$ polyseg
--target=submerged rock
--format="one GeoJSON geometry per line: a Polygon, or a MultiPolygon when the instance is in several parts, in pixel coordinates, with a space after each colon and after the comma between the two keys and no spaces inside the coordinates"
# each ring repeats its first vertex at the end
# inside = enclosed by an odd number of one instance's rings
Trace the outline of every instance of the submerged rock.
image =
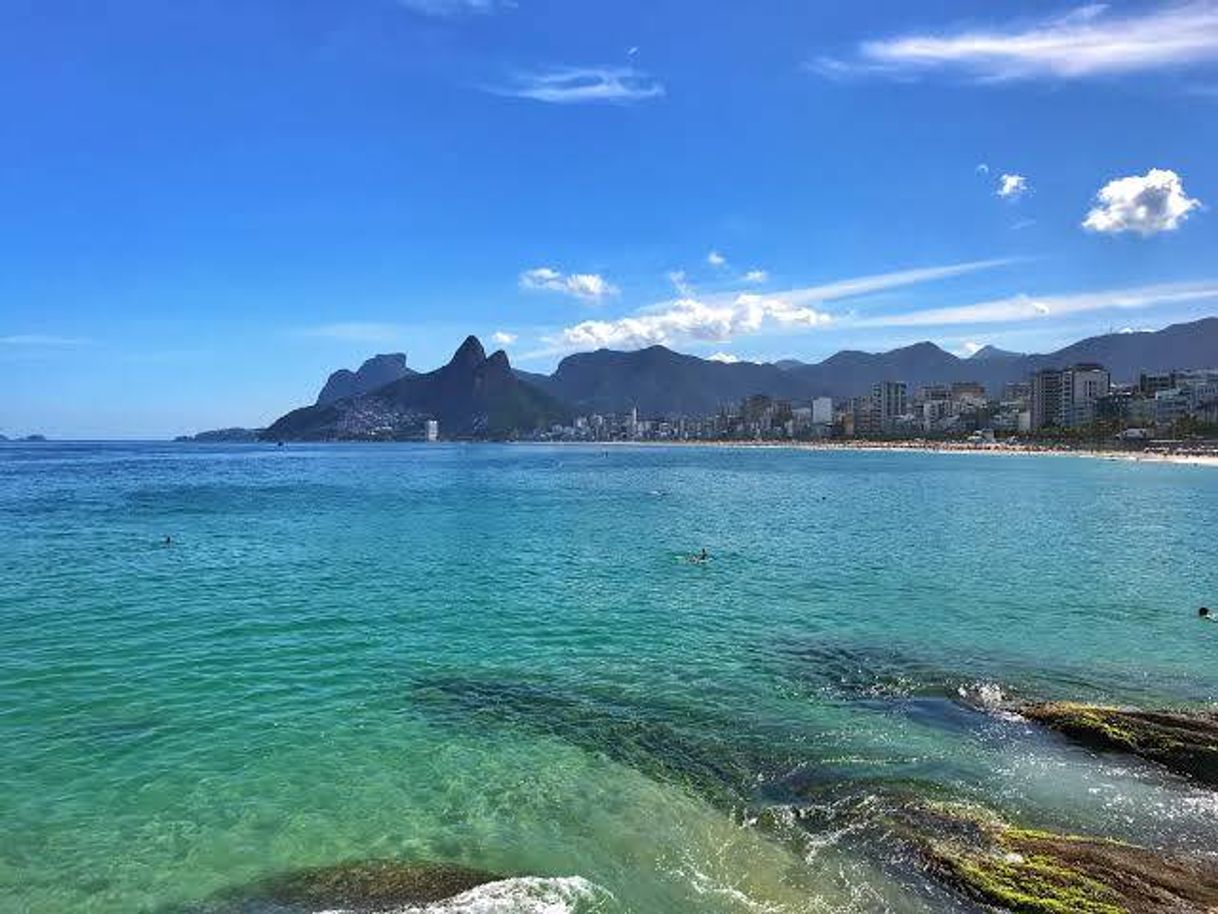
{"type": "Polygon", "coordinates": [[[1067,702],[1050,702],[1024,705],[1018,709],[1024,717],[1049,727],[1072,739],[1096,749],[1123,751],[1160,764],[1173,771],[1212,785],[1218,785],[1218,711],[1145,711],[1067,702]]]}
{"type": "Polygon", "coordinates": [[[484,884],[498,880],[499,876],[456,865],[406,862],[394,860],[374,860],[353,862],[280,874],[248,885],[226,890],[203,904],[186,909],[193,914],[292,914],[317,911],[376,912],[403,906],[425,905],[451,898],[484,884]]]}
{"type": "Polygon", "coordinates": [[[1206,914],[1218,908],[1218,859],[1171,855],[1107,839],[1059,834],[1015,828],[987,810],[966,804],[914,802],[902,804],[891,814],[892,828],[916,846],[929,869],[942,881],[982,903],[1029,914],[1206,914]]]}

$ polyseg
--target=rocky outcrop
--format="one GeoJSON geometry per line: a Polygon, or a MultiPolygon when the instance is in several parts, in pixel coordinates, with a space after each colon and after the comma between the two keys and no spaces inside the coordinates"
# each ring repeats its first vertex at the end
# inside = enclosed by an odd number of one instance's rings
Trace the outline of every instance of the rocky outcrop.
{"type": "Polygon", "coordinates": [[[1218,711],[1147,711],[1069,702],[1023,704],[1018,710],[1024,717],[1053,729],[1071,739],[1095,749],[1130,753],[1162,765],[1172,771],[1211,785],[1218,785],[1218,711]]]}
{"type": "Polygon", "coordinates": [[[1218,861],[1211,858],[1177,856],[1102,838],[1068,835],[1017,828],[987,810],[972,805],[918,801],[902,804],[891,814],[892,828],[915,846],[929,868],[941,881],[982,903],[1025,914],[1207,914],[1218,907],[1218,861]]]}
{"type": "Polygon", "coordinates": [[[430,904],[447,899],[499,878],[489,873],[451,864],[414,863],[394,860],[374,860],[353,862],[280,874],[251,884],[224,891],[203,903],[186,909],[189,914],[302,914],[320,911],[371,912],[430,904]]]}
{"type": "Polygon", "coordinates": [[[193,435],[178,436],[175,441],[184,442],[207,443],[249,443],[257,441],[263,430],[237,427],[218,429],[199,432],[193,435]]]}
{"type": "Polygon", "coordinates": [[[317,398],[316,405],[325,405],[339,400],[365,395],[413,373],[407,367],[405,353],[377,354],[368,359],[354,372],[347,369],[341,369],[332,373],[317,398]]]}

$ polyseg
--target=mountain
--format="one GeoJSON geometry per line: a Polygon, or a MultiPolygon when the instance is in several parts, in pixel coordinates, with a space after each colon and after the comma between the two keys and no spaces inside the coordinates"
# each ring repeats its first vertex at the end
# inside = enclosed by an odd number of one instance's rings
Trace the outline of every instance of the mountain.
{"type": "Polygon", "coordinates": [[[316,405],[325,405],[343,399],[364,395],[413,373],[406,365],[406,355],[402,353],[378,354],[366,360],[357,371],[353,372],[347,369],[339,369],[331,374],[317,397],[316,405]]]}
{"type": "Polygon", "coordinates": [[[602,350],[565,357],[551,376],[527,375],[529,381],[579,412],[624,413],[636,406],[643,416],[708,414],[755,393],[796,400],[825,395],[840,399],[864,394],[877,382],[887,380],[905,381],[912,392],[923,384],[971,381],[982,383],[996,397],[1005,383],[1021,380],[1040,368],[1063,367],[1080,362],[1098,362],[1108,367],[1115,382],[1135,381],[1138,373],[1218,365],[1218,318],[1208,318],[1155,332],[1110,334],[1086,339],[1049,354],[1025,355],[988,347],[964,360],[927,341],[882,353],[843,350],[817,364],[785,360],[778,364],[723,363],[681,354],[660,346],[629,352],[602,350]]]}
{"type": "Polygon", "coordinates": [[[1023,354],[1001,349],[991,345],[987,345],[974,352],[968,359],[975,362],[987,361],[1017,359],[1023,357],[1023,354]]]}
{"type": "Polygon", "coordinates": [[[479,340],[471,335],[463,342],[447,365],[426,374],[411,373],[365,394],[297,409],[276,420],[263,434],[263,439],[288,440],[316,440],[405,439],[421,437],[427,420],[436,419],[443,438],[508,438],[521,431],[530,431],[569,419],[569,410],[551,396],[515,375],[502,349],[487,357],[479,340]]]}
{"type": "Polygon", "coordinates": [[[1097,362],[1108,368],[1114,381],[1134,381],[1139,373],[1218,366],[1218,317],[1209,317],[1188,323],[1173,325],[1158,331],[1116,333],[1087,338],[1051,354],[1026,357],[1029,364],[1037,368],[1085,362],[1097,362]]]}
{"type": "Polygon", "coordinates": [[[819,363],[787,372],[802,383],[807,396],[826,396],[845,398],[865,393],[877,382],[887,380],[904,381],[912,388],[934,382],[973,379],[976,375],[965,362],[930,342],[923,342],[882,353],[875,354],[856,351],[842,351],[819,363]]]}
{"type": "Polygon", "coordinates": [[[572,355],[563,359],[544,387],[550,394],[572,406],[577,412],[624,413],[636,405],[644,415],[694,415],[714,413],[724,404],[755,393],[795,397],[804,391],[794,375],[770,364],[717,362],[677,353],[661,346],[653,346],[642,350],[626,352],[603,350],[572,355]]]}

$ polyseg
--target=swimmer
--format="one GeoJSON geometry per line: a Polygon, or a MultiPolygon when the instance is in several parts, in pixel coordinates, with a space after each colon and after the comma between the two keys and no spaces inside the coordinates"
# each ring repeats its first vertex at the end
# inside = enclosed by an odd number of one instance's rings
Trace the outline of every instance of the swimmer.
{"type": "Polygon", "coordinates": [[[708,560],[709,554],[704,546],[699,553],[689,556],[689,561],[692,563],[702,564],[708,560]]]}
{"type": "Polygon", "coordinates": [[[1208,607],[1203,606],[1199,608],[1198,613],[1199,618],[1203,621],[1209,621],[1218,623],[1218,619],[1211,615],[1208,607]]]}

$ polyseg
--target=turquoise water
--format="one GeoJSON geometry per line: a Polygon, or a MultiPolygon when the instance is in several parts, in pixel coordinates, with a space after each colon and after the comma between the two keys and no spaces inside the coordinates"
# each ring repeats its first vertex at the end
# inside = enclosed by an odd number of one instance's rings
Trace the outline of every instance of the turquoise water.
{"type": "Polygon", "coordinates": [[[1002,698],[1065,697],[1160,705],[1218,701],[1218,628],[1196,622],[1195,606],[1218,601],[1218,472],[1207,468],[1046,457],[541,446],[262,446],[0,445],[0,772],[0,910],[30,913],[168,911],[275,872],[373,857],[461,863],[518,879],[449,910],[655,912],[970,911],[854,825],[859,798],[898,788],[978,799],[1020,821],[1190,850],[1218,847],[1216,796],[1128,758],[1094,755],[986,707],[1002,698]],[[705,566],[681,558],[704,545],[712,554],[705,566]]]}

